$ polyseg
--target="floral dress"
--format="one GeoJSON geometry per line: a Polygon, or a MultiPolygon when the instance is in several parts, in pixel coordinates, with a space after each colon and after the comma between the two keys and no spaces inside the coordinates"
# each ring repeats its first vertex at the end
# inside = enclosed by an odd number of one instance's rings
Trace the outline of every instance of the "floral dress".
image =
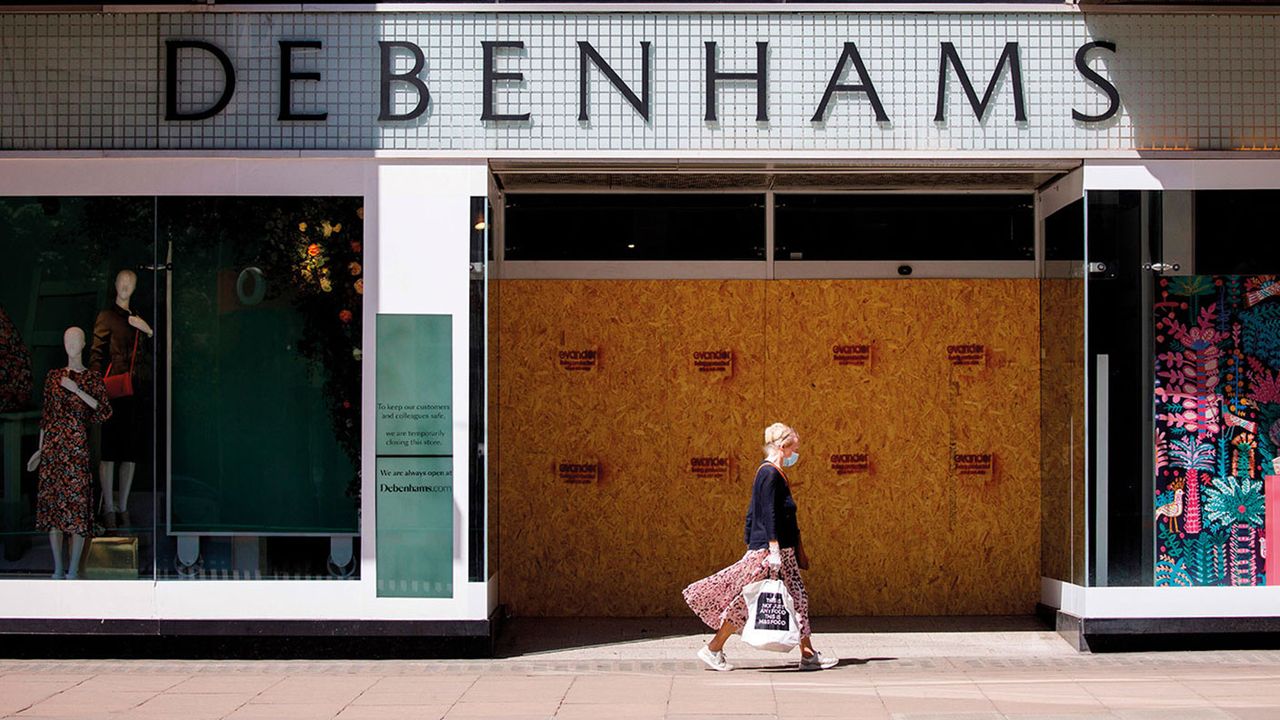
{"type": "Polygon", "coordinates": [[[30,355],[22,341],[16,328],[4,310],[0,307],[0,412],[11,412],[29,404],[32,384],[30,355]]]}
{"type": "Polygon", "coordinates": [[[111,416],[111,409],[102,376],[93,370],[74,372],[65,367],[50,371],[46,378],[41,428],[44,434],[38,471],[37,527],[42,530],[55,530],[80,535],[90,535],[93,527],[92,487],[88,428],[90,423],[99,423],[111,416]],[[98,401],[98,409],[92,409],[78,396],[60,384],[63,377],[69,377],[79,385],[80,389],[98,401]]]}

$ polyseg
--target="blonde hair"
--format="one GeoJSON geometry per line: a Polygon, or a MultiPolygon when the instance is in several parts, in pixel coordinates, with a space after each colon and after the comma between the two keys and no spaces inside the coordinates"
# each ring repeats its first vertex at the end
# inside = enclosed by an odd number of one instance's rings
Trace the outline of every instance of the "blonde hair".
{"type": "Polygon", "coordinates": [[[786,424],[778,422],[767,427],[764,432],[764,450],[767,455],[772,450],[779,450],[798,441],[799,437],[795,430],[786,424]]]}

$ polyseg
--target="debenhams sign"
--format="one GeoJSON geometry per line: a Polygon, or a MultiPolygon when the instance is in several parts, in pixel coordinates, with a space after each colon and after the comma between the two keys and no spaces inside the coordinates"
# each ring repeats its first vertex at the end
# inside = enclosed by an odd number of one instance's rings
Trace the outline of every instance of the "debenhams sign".
{"type": "MultiPolygon", "coordinates": [[[[229,105],[236,93],[237,71],[229,55],[214,43],[197,39],[170,39],[165,41],[165,120],[173,122],[196,122],[217,116],[229,105]],[[216,101],[206,107],[193,108],[184,98],[182,67],[199,53],[206,53],[221,65],[223,77],[216,101]]],[[[950,77],[958,81],[976,118],[984,119],[1002,80],[1007,80],[1008,90],[1001,91],[1013,105],[1015,122],[1027,121],[1023,71],[1017,42],[1007,42],[981,93],[973,78],[983,79],[966,65],[953,42],[940,42],[937,50],[935,123],[947,120],[947,88],[950,77]]],[[[426,62],[422,47],[412,41],[379,41],[380,65],[378,122],[411,121],[423,115],[433,103],[431,88],[423,78],[426,62]],[[406,89],[414,99],[411,107],[398,106],[394,99],[406,89]],[[413,60],[407,69],[397,62],[398,56],[413,60]]],[[[529,121],[539,113],[573,112],[567,108],[523,108],[519,90],[503,88],[526,79],[518,58],[510,53],[525,48],[523,40],[480,40],[482,109],[478,121],[517,123],[529,121]],[[500,93],[503,107],[516,107],[524,112],[497,112],[500,93]]],[[[640,80],[627,82],[589,41],[577,40],[577,120],[590,121],[589,84],[604,81],[647,123],[651,120],[653,94],[650,84],[653,41],[639,41],[634,51],[641,66],[640,80]]],[[[831,72],[820,101],[813,109],[812,121],[825,122],[832,99],[841,95],[861,99],[879,123],[891,122],[873,79],[876,68],[867,66],[853,41],[832,50],[831,72]]],[[[719,65],[717,41],[706,39],[703,90],[706,122],[718,122],[717,88],[729,84],[754,86],[757,122],[769,122],[769,42],[756,41],[754,67],[725,69],[719,65]]],[[[283,122],[315,122],[327,119],[325,111],[300,112],[293,107],[294,98],[306,92],[307,84],[322,80],[322,73],[297,69],[304,55],[326,52],[322,40],[279,40],[278,119],[283,122]]],[[[1096,55],[1116,54],[1116,44],[1096,40],[1077,47],[1073,63],[1079,80],[1108,100],[1104,111],[1092,115],[1071,108],[1071,118],[1084,123],[1101,123],[1115,116],[1121,104],[1118,89],[1089,65],[1096,55]]],[[[210,87],[201,86],[201,96],[210,97],[210,87]]]]}

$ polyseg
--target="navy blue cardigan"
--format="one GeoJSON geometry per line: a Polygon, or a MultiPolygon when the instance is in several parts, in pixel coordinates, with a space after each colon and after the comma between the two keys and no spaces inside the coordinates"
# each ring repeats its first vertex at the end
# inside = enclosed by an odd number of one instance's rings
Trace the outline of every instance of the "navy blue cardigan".
{"type": "Polygon", "coordinates": [[[796,547],[800,538],[797,517],[797,506],[791,494],[785,475],[771,463],[763,463],[755,476],[750,503],[746,515],[744,539],[750,550],[766,549],[770,540],[777,540],[781,548],[796,547]]]}

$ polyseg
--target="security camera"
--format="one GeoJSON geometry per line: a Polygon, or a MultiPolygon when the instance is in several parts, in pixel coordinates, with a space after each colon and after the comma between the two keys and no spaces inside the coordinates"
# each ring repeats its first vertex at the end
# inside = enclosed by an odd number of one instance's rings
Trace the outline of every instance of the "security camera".
{"type": "Polygon", "coordinates": [[[898,274],[902,276],[908,276],[912,274],[913,270],[910,265],[900,265],[897,269],[898,274]]]}

